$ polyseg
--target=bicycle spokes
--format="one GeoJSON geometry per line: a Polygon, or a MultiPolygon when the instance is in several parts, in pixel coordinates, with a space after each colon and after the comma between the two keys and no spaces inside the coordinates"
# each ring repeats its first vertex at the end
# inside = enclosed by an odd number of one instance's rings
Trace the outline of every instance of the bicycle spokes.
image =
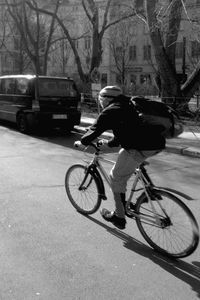
{"type": "Polygon", "coordinates": [[[136,218],[137,225],[141,233],[145,239],[153,248],[166,255],[176,258],[185,257],[191,254],[197,247],[199,240],[199,234],[197,222],[189,209],[182,201],[172,194],[163,190],[158,190],[160,200],[155,201],[155,199],[150,201],[152,203],[147,202],[146,194],[143,194],[137,202],[136,207],[136,211],[139,217],[136,218]]]}

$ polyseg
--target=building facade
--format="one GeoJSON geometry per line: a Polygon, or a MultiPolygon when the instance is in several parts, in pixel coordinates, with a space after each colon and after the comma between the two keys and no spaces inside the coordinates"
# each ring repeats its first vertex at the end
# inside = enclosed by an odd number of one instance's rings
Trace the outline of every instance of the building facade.
{"type": "MultiPolygon", "coordinates": [[[[102,86],[114,84],[119,84],[123,86],[126,92],[134,94],[154,94],[159,93],[155,83],[156,69],[155,60],[147,26],[138,16],[135,16],[109,27],[104,33],[102,43],[102,56],[100,65],[98,69],[99,75],[98,79],[102,86]]],[[[185,74],[189,75],[192,72],[200,58],[200,0],[188,0],[187,5],[183,11],[181,25],[176,47],[176,67],[179,74],[185,74]]],[[[60,16],[71,37],[81,61],[81,66],[85,73],[90,72],[91,55],[92,47],[92,25],[88,18],[80,1],[78,0],[66,0],[61,3],[62,7],[59,11],[60,16]]],[[[66,38],[66,33],[57,25],[53,38],[56,42],[52,43],[51,49],[49,52],[47,73],[50,75],[60,75],[69,76],[79,80],[79,76],[75,57],[69,42],[66,38]]],[[[2,45],[0,49],[0,74],[19,73],[19,64],[16,60],[19,54],[19,40],[16,42],[17,33],[13,35],[13,31],[9,31],[10,25],[4,18],[4,7],[1,5],[1,19],[2,45]]],[[[108,23],[113,22],[127,12],[131,11],[133,0],[127,0],[121,1],[115,0],[110,8],[108,16],[108,23]]],[[[102,27],[105,8],[106,0],[95,0],[98,4],[99,24],[99,28],[102,27]]],[[[52,9],[52,1],[45,3],[45,9],[52,9]]],[[[30,66],[25,72],[31,72],[30,66]]]]}

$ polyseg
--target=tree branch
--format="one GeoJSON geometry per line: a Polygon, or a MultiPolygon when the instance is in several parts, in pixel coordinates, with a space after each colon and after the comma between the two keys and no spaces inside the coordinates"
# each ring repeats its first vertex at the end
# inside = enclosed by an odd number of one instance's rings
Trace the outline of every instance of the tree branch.
{"type": "Polygon", "coordinates": [[[175,65],[175,61],[176,45],[177,38],[179,33],[180,25],[182,14],[182,1],[180,0],[173,0],[170,6],[169,13],[168,31],[167,32],[165,48],[166,46],[166,52],[173,65],[175,65]]]}
{"type": "Polygon", "coordinates": [[[91,15],[90,15],[88,10],[85,4],[84,0],[82,0],[82,5],[86,14],[86,15],[91,23],[92,23],[92,19],[91,15]]]}

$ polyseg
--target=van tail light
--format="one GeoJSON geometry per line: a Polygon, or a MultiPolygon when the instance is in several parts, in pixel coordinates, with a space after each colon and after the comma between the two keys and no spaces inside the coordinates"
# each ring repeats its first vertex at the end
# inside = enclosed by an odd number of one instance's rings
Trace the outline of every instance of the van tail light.
{"type": "Polygon", "coordinates": [[[36,99],[35,98],[32,102],[32,109],[35,111],[39,111],[40,109],[39,101],[36,99]]]}

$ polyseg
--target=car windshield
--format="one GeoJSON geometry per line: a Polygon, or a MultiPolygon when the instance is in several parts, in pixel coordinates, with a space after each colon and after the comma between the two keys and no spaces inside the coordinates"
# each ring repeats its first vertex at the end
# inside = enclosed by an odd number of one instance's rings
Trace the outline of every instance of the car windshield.
{"type": "Polygon", "coordinates": [[[38,88],[39,94],[40,96],[63,97],[73,97],[77,96],[77,91],[74,84],[75,83],[71,80],[63,79],[55,79],[39,78],[38,84],[38,88]]]}

